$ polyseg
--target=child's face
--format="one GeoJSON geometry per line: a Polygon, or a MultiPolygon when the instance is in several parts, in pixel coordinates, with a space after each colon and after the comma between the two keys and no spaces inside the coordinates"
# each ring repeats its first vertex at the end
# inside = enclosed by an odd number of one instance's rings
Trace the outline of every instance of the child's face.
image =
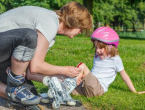
{"type": "Polygon", "coordinates": [[[107,55],[105,48],[103,48],[101,47],[100,49],[99,45],[96,44],[98,44],[96,40],[95,45],[95,51],[100,58],[101,59],[103,59],[108,56],[107,55]]]}
{"type": "Polygon", "coordinates": [[[96,48],[96,52],[97,54],[100,58],[101,59],[105,59],[103,58],[107,57],[107,55],[105,49],[106,48],[96,48]]]}

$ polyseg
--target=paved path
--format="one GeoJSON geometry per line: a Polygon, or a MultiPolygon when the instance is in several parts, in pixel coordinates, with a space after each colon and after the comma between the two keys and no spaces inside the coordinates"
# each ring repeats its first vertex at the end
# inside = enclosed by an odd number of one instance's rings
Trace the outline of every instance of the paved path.
{"type": "MultiPolygon", "coordinates": [[[[86,109],[84,106],[78,107],[73,107],[65,106],[61,106],[59,110],[88,110],[90,109],[86,109]]],[[[6,102],[8,102],[6,100],[0,97],[0,110],[10,110],[8,107],[6,102]]],[[[44,110],[52,110],[51,107],[51,105],[47,104],[49,105],[42,105],[44,108],[44,110]]],[[[18,110],[16,109],[10,109],[13,110],[18,110]]]]}

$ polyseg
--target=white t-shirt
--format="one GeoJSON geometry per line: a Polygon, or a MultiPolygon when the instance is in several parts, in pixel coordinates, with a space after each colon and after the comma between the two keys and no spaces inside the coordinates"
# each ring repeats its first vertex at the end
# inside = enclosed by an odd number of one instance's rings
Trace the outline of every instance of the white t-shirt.
{"type": "Polygon", "coordinates": [[[57,14],[53,11],[44,8],[33,6],[23,6],[18,8],[12,9],[0,15],[0,32],[8,31],[8,30],[20,28],[30,28],[36,30],[36,29],[40,31],[46,38],[50,44],[48,48],[49,48],[54,44],[55,40],[55,36],[56,36],[59,24],[59,22],[57,14]]]}
{"type": "Polygon", "coordinates": [[[107,57],[105,59],[101,60],[99,57],[95,58],[94,57],[93,63],[93,67],[91,71],[92,73],[98,80],[102,86],[104,90],[104,92],[107,92],[108,90],[109,85],[114,81],[117,74],[117,72],[119,72],[123,70],[124,68],[122,61],[119,55],[116,56],[111,58],[107,57]]]}

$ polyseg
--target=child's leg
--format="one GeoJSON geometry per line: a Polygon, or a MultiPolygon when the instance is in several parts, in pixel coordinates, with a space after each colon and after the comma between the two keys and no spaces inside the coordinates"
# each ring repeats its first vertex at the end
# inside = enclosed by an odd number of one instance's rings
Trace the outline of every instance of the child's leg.
{"type": "Polygon", "coordinates": [[[79,85],[84,77],[87,76],[87,75],[90,71],[88,67],[83,63],[81,63],[77,66],[80,68],[82,68],[82,70],[80,74],[78,74],[80,75],[76,77],[77,83],[79,85]]]}
{"type": "Polygon", "coordinates": [[[87,97],[99,96],[104,94],[104,91],[102,87],[97,78],[93,75],[85,64],[81,64],[79,67],[83,69],[81,70],[83,70],[77,78],[77,82],[79,82],[79,79],[82,78],[83,75],[83,82],[77,87],[76,88],[72,93],[72,94],[77,95],[83,95],[87,97]]]}
{"type": "MultiPolygon", "coordinates": [[[[61,82],[61,83],[65,89],[68,95],[72,93],[71,92],[78,86],[76,85],[79,85],[82,79],[82,77],[84,77],[89,73],[89,69],[88,68],[84,63],[80,63],[77,67],[82,68],[82,72],[79,74],[80,75],[75,78],[69,78],[65,76],[60,75],[62,76],[58,75],[54,77],[60,78],[58,79],[60,80],[63,76],[64,80],[64,81],[61,82]]],[[[50,102],[49,101],[49,99],[47,95],[47,94],[40,94],[42,95],[41,102],[46,103],[50,102]]]]}
{"type": "Polygon", "coordinates": [[[90,71],[88,67],[83,63],[81,63],[77,66],[80,68],[82,68],[82,70],[80,74],[78,74],[80,75],[76,77],[77,84],[78,86],[74,89],[76,90],[73,90],[72,94],[77,95],[84,95],[84,93],[82,91],[82,83],[81,83],[83,78],[87,76],[90,71]]]}

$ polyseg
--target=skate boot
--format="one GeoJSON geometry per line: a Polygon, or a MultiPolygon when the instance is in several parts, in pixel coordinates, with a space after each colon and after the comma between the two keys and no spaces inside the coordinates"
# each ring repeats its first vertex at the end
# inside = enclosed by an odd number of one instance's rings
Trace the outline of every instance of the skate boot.
{"type": "Polygon", "coordinates": [[[68,95],[70,95],[72,91],[76,88],[77,84],[76,82],[76,78],[68,78],[64,79],[64,81],[62,83],[63,87],[64,85],[68,95]]]}
{"type": "Polygon", "coordinates": [[[57,77],[53,77],[51,78],[47,76],[45,78],[44,76],[43,83],[45,86],[49,86],[48,94],[47,92],[49,98],[53,99],[52,108],[57,109],[60,107],[60,104],[71,105],[69,106],[74,106],[76,105],[76,101],[71,98],[70,94],[69,94],[72,89],[72,88],[68,90],[68,93],[67,93],[66,89],[67,90],[66,86],[61,82],[59,80],[57,77]]]}
{"type": "MultiPolygon", "coordinates": [[[[76,79],[74,78],[69,78],[65,79],[62,83],[61,81],[63,87],[65,88],[63,89],[67,89],[64,91],[67,91],[67,94],[70,95],[72,91],[73,91],[76,86],[76,79]]],[[[40,94],[41,98],[41,102],[44,103],[49,103],[51,99],[48,97],[47,93],[42,93],[44,94],[40,94]]],[[[46,84],[46,86],[47,86],[47,85],[46,84]]]]}
{"type": "Polygon", "coordinates": [[[22,105],[27,106],[31,105],[35,105],[39,104],[40,100],[40,97],[34,95],[24,86],[23,86],[25,79],[23,75],[19,76],[15,76],[15,77],[13,76],[10,69],[8,70],[7,83],[6,93],[8,100],[9,98],[9,101],[20,103],[22,105]]]}
{"type": "MultiPolygon", "coordinates": [[[[64,79],[64,81],[62,83],[62,84],[66,91],[67,95],[71,98],[71,95],[70,95],[74,89],[75,89],[77,85],[76,78],[68,78],[64,79]]],[[[75,101],[76,102],[75,106],[77,107],[82,106],[82,105],[81,101],[77,100],[71,100],[74,102],[75,101]]]]}

